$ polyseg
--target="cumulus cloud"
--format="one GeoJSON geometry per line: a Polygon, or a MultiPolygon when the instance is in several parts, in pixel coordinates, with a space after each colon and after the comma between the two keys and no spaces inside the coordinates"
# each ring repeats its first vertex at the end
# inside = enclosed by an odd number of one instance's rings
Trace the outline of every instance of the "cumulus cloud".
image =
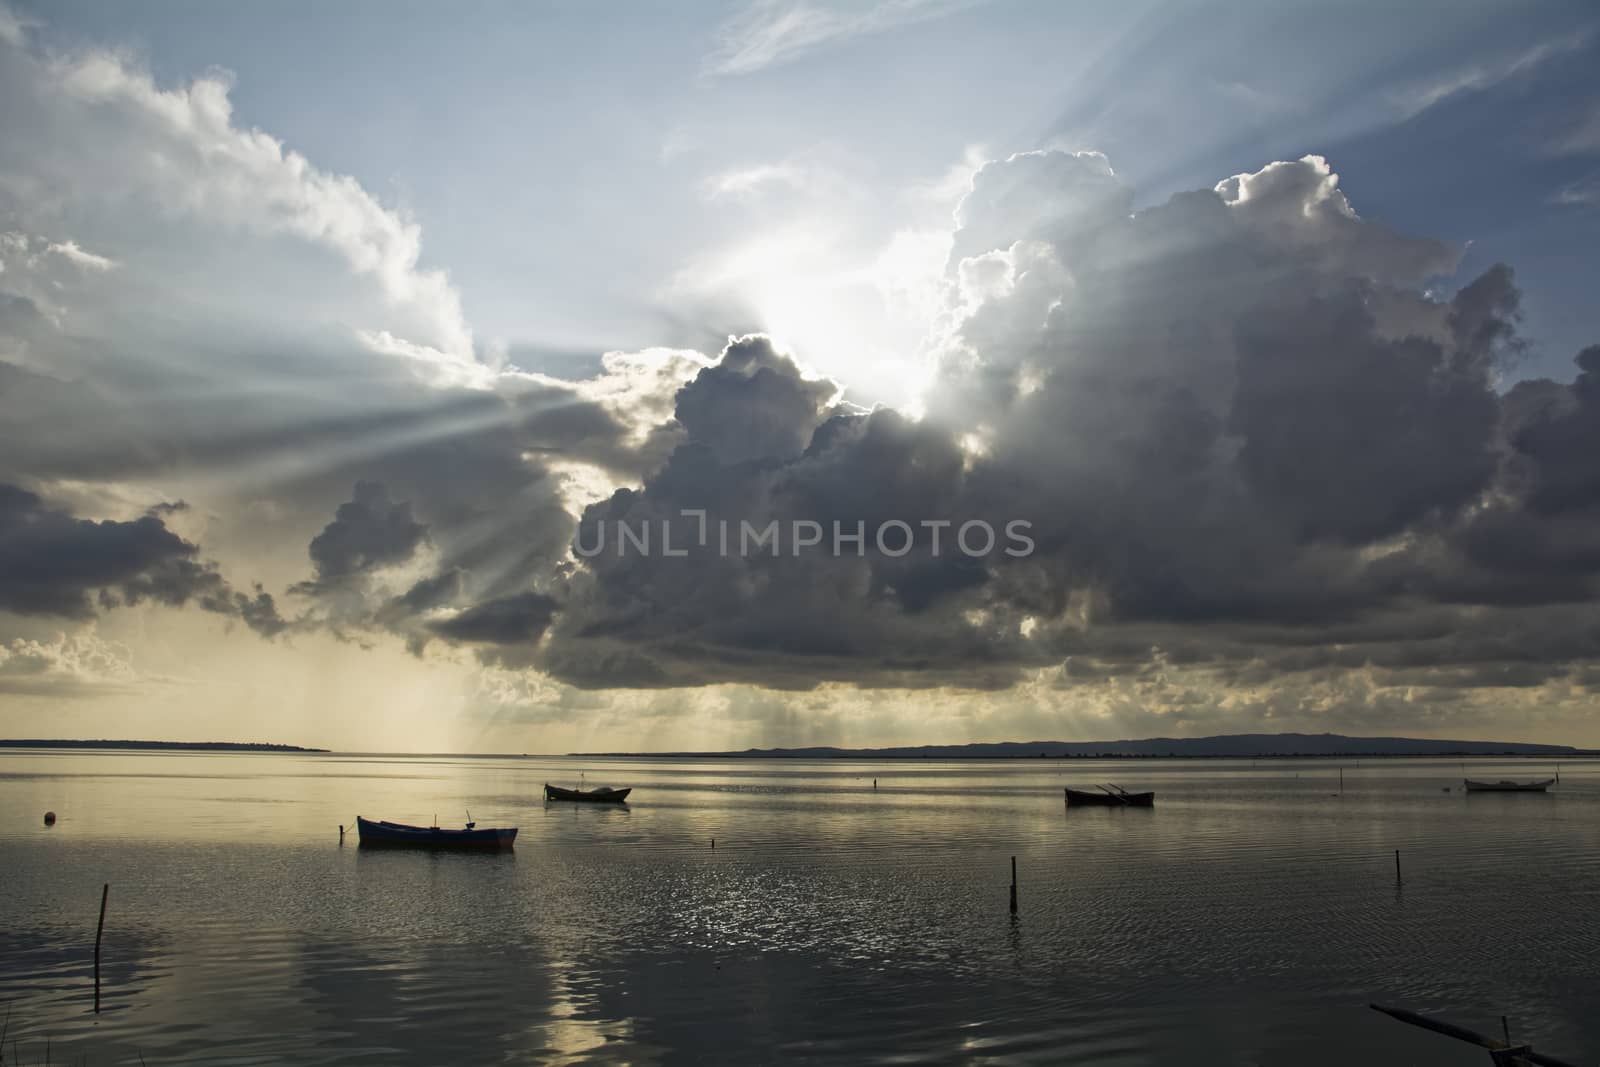
{"type": "Polygon", "coordinates": [[[230,83],[223,75],[208,75],[179,88],[161,89],[149,74],[102,50],[49,62],[45,86],[59,94],[61,110],[95,111],[102,134],[115,133],[115,144],[92,149],[102,153],[135,137],[145,152],[124,157],[144,161],[131,178],[176,215],[198,210],[244,228],[287,232],[337,251],[356,272],[373,276],[392,303],[415,310],[421,342],[432,345],[446,358],[470,359],[473,343],[456,294],[441,271],[420,269],[420,227],[377,202],[350,177],[325,173],[266,133],[235,127],[229,95],[230,83]],[[184,162],[181,183],[175,181],[168,155],[184,162]]]}
{"type": "Polygon", "coordinates": [[[1397,233],[1358,215],[1324,158],[1272,164],[1136,212],[1103,156],[1032,152],[981,168],[959,212],[935,343],[940,365],[924,419],[838,406],[832,383],[811,378],[763,337],[738,338],[678,393],[674,416],[684,435],[658,472],[586,510],[576,541],[590,549],[567,582],[534,661],[572,684],[660,686],[738,682],[805,689],[830,679],[872,686],[1012,687],[1051,671],[1052,687],[1082,697],[1122,684],[1117,708],[1139,699],[1174,710],[1202,699],[1268,715],[1402,707],[1413,693],[1581,684],[1600,649],[1587,576],[1597,531],[1586,502],[1596,473],[1588,351],[1575,384],[1525,383],[1503,396],[1499,384],[1520,353],[1518,293],[1509,269],[1497,265],[1451,294],[1438,292],[1457,255],[1441,242],[1397,233]],[[876,526],[888,519],[1029,520],[1039,550],[1017,561],[938,554],[927,530],[902,558],[876,549],[725,556],[702,548],[685,508],[760,528],[770,521],[876,526]],[[614,538],[621,523],[640,529],[672,523],[687,559],[623,551],[614,538]],[[1512,621],[1539,638],[1507,645],[1496,632],[1512,621]]]}
{"type": "Polygon", "coordinates": [[[142,679],[132,664],[129,650],[123,645],[102,639],[91,630],[71,635],[58,633],[52,641],[18,638],[0,646],[0,694],[79,697],[115,694],[126,690],[142,679]]]}
{"type": "Polygon", "coordinates": [[[324,171],[265,132],[236,123],[226,73],[212,72],[186,83],[162,85],[123,53],[101,48],[46,54],[22,39],[1,43],[0,92],[9,100],[0,145],[0,288],[33,304],[60,332],[37,358],[13,360],[55,375],[126,370],[126,349],[133,349],[140,365],[191,360],[190,370],[218,372],[263,358],[255,344],[274,334],[282,353],[360,347],[394,364],[399,375],[481,385],[487,380],[457,293],[442,270],[425,265],[419,226],[398,210],[382,204],[350,177],[324,171]],[[161,292],[174,321],[209,325],[207,360],[193,360],[193,337],[162,336],[147,312],[153,292],[161,292]],[[301,309],[295,321],[276,318],[267,311],[275,300],[301,309]]]}
{"type": "MultiPolygon", "coordinates": [[[[501,358],[479,360],[456,293],[442,272],[424,265],[418,226],[349,179],[318,168],[270,136],[237,124],[223,74],[163,86],[122,54],[95,48],[64,55],[44,54],[21,40],[7,43],[0,84],[8,102],[0,134],[0,480],[41,487],[159,485],[200,505],[211,546],[245,570],[273,576],[272,586],[315,594],[304,622],[428,632],[402,616],[445,610],[460,596],[484,599],[543,581],[566,554],[578,508],[574,485],[639,478],[660,463],[676,437],[668,421],[674,391],[706,358],[670,350],[606,354],[595,376],[576,383],[524,372],[501,358]]],[[[281,626],[266,590],[200,589],[216,571],[159,514],[98,533],[97,547],[142,531],[165,556],[149,575],[192,569],[192,590],[160,587],[145,595],[222,610],[266,632],[281,626]]],[[[102,596],[91,582],[45,583],[59,608],[102,596]]],[[[122,601],[115,574],[104,581],[122,601]]]]}
{"type": "Polygon", "coordinates": [[[263,636],[274,636],[285,628],[270,595],[258,588],[252,593],[236,591],[210,564],[199,557],[199,547],[175,535],[155,513],[129,522],[79,519],[47,505],[38,495],[15,486],[0,485],[0,609],[20,614],[89,620],[106,608],[148,602],[177,607],[193,602],[209,611],[238,618],[263,636]]]}
{"type": "Polygon", "coordinates": [[[339,506],[334,519],[310,542],[309,551],[315,570],[317,584],[336,584],[386,566],[406,562],[427,540],[427,527],[413,520],[410,502],[396,502],[391,499],[387,487],[378,482],[357,482],[351,500],[339,506]]]}
{"type": "Polygon", "coordinates": [[[526,649],[537,643],[554,616],[557,605],[553,598],[535,593],[525,593],[483,602],[469,609],[431,623],[430,628],[437,634],[458,642],[520,647],[526,649]]]}

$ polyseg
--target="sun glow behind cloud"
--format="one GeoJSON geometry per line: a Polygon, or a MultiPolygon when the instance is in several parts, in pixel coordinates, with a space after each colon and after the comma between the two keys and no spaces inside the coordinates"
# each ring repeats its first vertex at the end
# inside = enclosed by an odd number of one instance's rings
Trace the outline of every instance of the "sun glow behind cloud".
{"type": "Polygon", "coordinates": [[[938,304],[949,247],[948,231],[901,231],[883,249],[859,248],[847,235],[818,222],[780,227],[681,270],[667,285],[668,296],[730,301],[749,310],[752,326],[768,334],[815,372],[833,378],[847,389],[847,398],[859,404],[886,404],[907,411],[919,411],[932,369],[925,352],[930,310],[938,304]]]}

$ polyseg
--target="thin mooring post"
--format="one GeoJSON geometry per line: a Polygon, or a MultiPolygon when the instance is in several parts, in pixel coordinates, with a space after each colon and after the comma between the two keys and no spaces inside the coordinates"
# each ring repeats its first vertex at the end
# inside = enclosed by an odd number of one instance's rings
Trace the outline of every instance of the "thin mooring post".
{"type": "Polygon", "coordinates": [[[1402,882],[1400,856],[1400,850],[1396,849],[1395,852],[1395,864],[1397,885],[1402,882]]]}
{"type": "Polygon", "coordinates": [[[95,946],[94,963],[94,980],[95,984],[94,999],[94,1011],[98,1014],[100,1010],[100,959],[106,907],[109,890],[109,883],[104,883],[103,888],[95,946]]]}
{"type": "Polygon", "coordinates": [[[1012,874],[1010,888],[1010,914],[1016,914],[1018,910],[1016,858],[1014,855],[1011,859],[1011,870],[1012,874]]]}
{"type": "Polygon", "coordinates": [[[1341,766],[1339,769],[1339,792],[1342,796],[1343,788],[1343,769],[1341,766]]]}

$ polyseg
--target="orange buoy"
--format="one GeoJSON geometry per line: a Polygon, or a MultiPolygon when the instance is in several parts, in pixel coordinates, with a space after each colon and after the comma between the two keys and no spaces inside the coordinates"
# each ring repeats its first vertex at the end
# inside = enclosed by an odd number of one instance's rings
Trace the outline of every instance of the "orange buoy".
{"type": "Polygon", "coordinates": [[[44,815],[44,824],[47,826],[51,826],[55,824],[56,820],[56,814],[52,811],[47,811],[44,815]]]}

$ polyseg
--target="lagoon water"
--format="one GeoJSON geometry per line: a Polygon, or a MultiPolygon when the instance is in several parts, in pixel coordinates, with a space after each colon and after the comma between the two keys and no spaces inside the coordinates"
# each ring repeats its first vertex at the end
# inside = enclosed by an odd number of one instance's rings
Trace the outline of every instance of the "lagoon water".
{"type": "MultiPolygon", "coordinates": [[[[7,1012],[6,1061],[93,1064],[488,1064],[544,1062],[1275,1064],[1484,1063],[1487,1054],[1368,1011],[1368,1001],[1392,1002],[1496,1034],[1505,1013],[1515,1038],[1577,1063],[1600,1058],[1600,764],[1566,763],[1550,795],[1463,795],[1457,760],[1345,761],[1343,796],[1334,761],[720,761],[12,751],[0,753],[0,1003],[7,1012]],[[520,826],[515,853],[494,855],[361,850],[336,832],[356,815],[459,826],[468,808],[479,824],[520,826]],[[1061,787],[1102,781],[1158,792],[1154,810],[1065,809],[1061,787]],[[540,785],[633,785],[627,808],[542,803],[540,785]],[[92,1013],[95,921],[103,882],[111,883],[102,961],[103,1012],[92,1013]],[[1020,915],[1007,914],[1011,856],[1019,862],[1020,915]]],[[[1472,777],[1545,777],[1545,763],[1467,761],[1472,777]]]]}

